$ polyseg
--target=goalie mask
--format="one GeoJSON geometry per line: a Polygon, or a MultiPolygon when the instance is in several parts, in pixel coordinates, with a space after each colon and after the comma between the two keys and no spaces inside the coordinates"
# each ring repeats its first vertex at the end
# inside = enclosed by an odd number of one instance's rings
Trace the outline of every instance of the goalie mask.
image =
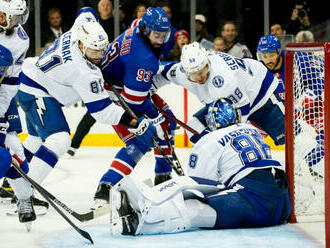
{"type": "MultiPolygon", "coordinates": [[[[180,61],[181,59],[181,64],[188,78],[192,81],[197,82],[196,78],[194,78],[195,74],[199,72],[204,72],[201,70],[205,70],[205,73],[208,77],[210,67],[210,63],[208,58],[206,49],[201,46],[198,42],[193,42],[193,43],[183,46],[180,61]]],[[[207,77],[205,80],[206,81],[207,77]]]]}
{"type": "Polygon", "coordinates": [[[78,41],[82,43],[83,46],[82,51],[83,54],[86,58],[94,60],[100,60],[102,59],[107,48],[109,43],[108,41],[108,37],[106,33],[102,27],[98,22],[90,21],[92,22],[87,22],[81,25],[78,29],[78,33],[77,37],[78,41]]]}
{"type": "Polygon", "coordinates": [[[214,131],[218,129],[226,127],[240,122],[241,118],[241,114],[239,109],[235,108],[235,107],[231,100],[230,100],[226,98],[221,98],[211,103],[211,104],[208,109],[208,113],[206,117],[206,121],[208,126],[210,130],[214,131]]]}
{"type": "Polygon", "coordinates": [[[2,24],[0,24],[0,28],[4,29],[2,30],[12,29],[18,25],[21,24],[25,24],[27,20],[29,15],[29,11],[26,5],[26,4],[25,0],[0,0],[0,12],[4,13],[6,16],[6,22],[2,24]]]}

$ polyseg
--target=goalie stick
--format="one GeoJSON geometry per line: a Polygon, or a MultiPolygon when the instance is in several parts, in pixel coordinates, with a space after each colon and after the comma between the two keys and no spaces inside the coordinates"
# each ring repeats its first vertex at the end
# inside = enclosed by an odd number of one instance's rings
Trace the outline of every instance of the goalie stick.
{"type": "MultiPolygon", "coordinates": [[[[89,233],[79,228],[57,207],[58,206],[54,203],[56,199],[54,196],[55,200],[54,201],[50,199],[46,193],[51,194],[48,192],[41,186],[28,176],[20,167],[20,166],[15,157],[12,161],[12,164],[16,170],[20,173],[20,175],[32,185],[34,189],[38,191],[44,198],[70,225],[82,236],[93,244],[95,244],[94,243],[89,233]]],[[[62,206],[67,212],[68,210],[62,206]]],[[[66,207],[64,204],[63,205],[66,207]]]]}
{"type": "MultiPolygon", "coordinates": [[[[133,118],[138,119],[136,115],[133,111],[128,105],[122,97],[117,91],[107,76],[103,72],[103,76],[106,84],[110,86],[112,90],[118,99],[121,105],[133,118]]],[[[153,137],[152,141],[155,147],[171,166],[176,173],[180,176],[183,176],[184,174],[183,170],[180,164],[174,164],[168,156],[167,156],[154,137],[153,137]]]]}

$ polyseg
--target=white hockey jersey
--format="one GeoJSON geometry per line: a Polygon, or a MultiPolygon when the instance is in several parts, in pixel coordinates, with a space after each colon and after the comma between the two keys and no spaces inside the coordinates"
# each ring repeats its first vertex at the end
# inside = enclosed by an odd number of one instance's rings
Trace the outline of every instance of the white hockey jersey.
{"type": "Polygon", "coordinates": [[[88,110],[98,122],[109,124],[118,124],[123,113],[124,109],[112,103],[103,87],[104,80],[100,69],[83,57],[78,45],[77,36],[77,28],[85,22],[97,20],[93,13],[87,9],[87,11],[80,11],[76,19],[72,28],[51,44],[41,56],[25,59],[22,67],[22,71],[27,78],[21,82],[20,90],[27,93],[41,97],[52,97],[65,106],[69,106],[80,100],[83,100],[88,110]]]}
{"type": "Polygon", "coordinates": [[[240,59],[229,55],[225,53],[211,52],[207,55],[210,61],[210,74],[205,84],[200,84],[192,82],[188,79],[180,63],[174,63],[164,66],[158,74],[154,76],[153,80],[154,86],[157,89],[171,82],[182,86],[192,93],[196,95],[199,100],[204,104],[209,104],[221,97],[226,97],[232,100],[241,111],[242,115],[242,122],[246,122],[247,118],[266,103],[277,87],[279,82],[267,69],[263,64],[258,61],[251,59],[240,59]]]}
{"type": "Polygon", "coordinates": [[[1,83],[0,92],[0,117],[3,117],[7,110],[12,99],[16,94],[19,87],[18,76],[21,70],[21,67],[27,51],[29,47],[29,38],[22,26],[18,25],[19,26],[15,27],[13,33],[10,35],[6,35],[4,32],[0,33],[0,44],[5,47],[11,52],[13,59],[13,65],[6,67],[0,67],[0,77],[6,74],[1,83]]]}
{"type": "Polygon", "coordinates": [[[244,123],[240,123],[211,132],[200,139],[194,146],[191,153],[189,161],[188,174],[190,176],[202,178],[216,181],[227,186],[231,186],[236,182],[244,177],[256,169],[267,168],[271,168],[273,167],[284,170],[284,167],[277,161],[271,159],[270,148],[264,141],[263,137],[255,127],[249,124],[244,123]]]}

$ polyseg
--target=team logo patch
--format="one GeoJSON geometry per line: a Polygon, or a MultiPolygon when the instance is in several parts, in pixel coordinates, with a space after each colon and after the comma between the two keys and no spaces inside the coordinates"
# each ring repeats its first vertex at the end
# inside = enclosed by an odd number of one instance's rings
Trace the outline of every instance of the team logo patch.
{"type": "Polygon", "coordinates": [[[28,36],[24,30],[20,27],[19,29],[18,27],[17,33],[19,37],[23,40],[27,40],[28,38],[28,36]]]}
{"type": "Polygon", "coordinates": [[[224,80],[222,76],[218,75],[216,76],[212,79],[212,81],[213,85],[217,88],[219,88],[223,86],[224,84],[224,80]]]}

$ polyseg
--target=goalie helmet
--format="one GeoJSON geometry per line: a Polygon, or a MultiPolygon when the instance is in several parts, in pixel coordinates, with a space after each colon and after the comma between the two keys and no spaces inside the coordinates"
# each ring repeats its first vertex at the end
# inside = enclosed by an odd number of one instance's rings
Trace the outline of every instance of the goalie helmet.
{"type": "Polygon", "coordinates": [[[19,24],[23,24],[27,21],[29,14],[28,8],[27,8],[25,0],[0,0],[0,12],[5,13],[6,15],[6,26],[0,25],[1,28],[5,30],[12,28],[18,25],[19,24]]]}
{"type": "Polygon", "coordinates": [[[257,57],[259,61],[262,61],[261,54],[268,53],[275,51],[277,51],[278,55],[280,52],[281,44],[278,38],[274,35],[266,35],[261,37],[258,43],[257,50],[257,57]]]}
{"type": "Polygon", "coordinates": [[[202,70],[205,66],[209,65],[209,58],[208,60],[206,49],[201,46],[198,42],[193,42],[193,43],[186,45],[183,46],[180,61],[181,59],[181,64],[183,68],[187,75],[188,77],[190,73],[193,73],[202,70]]]}
{"type": "Polygon", "coordinates": [[[236,108],[232,102],[232,101],[227,98],[221,98],[211,103],[211,104],[208,109],[208,113],[206,117],[206,121],[208,126],[210,130],[214,131],[218,129],[226,127],[240,122],[241,118],[241,114],[239,109],[236,108]]]}
{"type": "Polygon", "coordinates": [[[169,18],[167,14],[163,9],[159,7],[157,8],[150,7],[148,8],[147,8],[140,22],[139,21],[139,26],[140,30],[143,26],[144,28],[144,33],[146,36],[150,36],[149,35],[152,30],[160,32],[165,32],[165,35],[164,42],[167,42],[170,36],[171,30],[170,31],[171,24],[169,18]]]}
{"type": "Polygon", "coordinates": [[[97,22],[93,21],[92,21],[82,24],[78,29],[77,38],[83,45],[83,53],[84,57],[86,55],[90,58],[98,59],[102,58],[104,53],[108,46],[108,37],[102,26],[97,22]]]}

